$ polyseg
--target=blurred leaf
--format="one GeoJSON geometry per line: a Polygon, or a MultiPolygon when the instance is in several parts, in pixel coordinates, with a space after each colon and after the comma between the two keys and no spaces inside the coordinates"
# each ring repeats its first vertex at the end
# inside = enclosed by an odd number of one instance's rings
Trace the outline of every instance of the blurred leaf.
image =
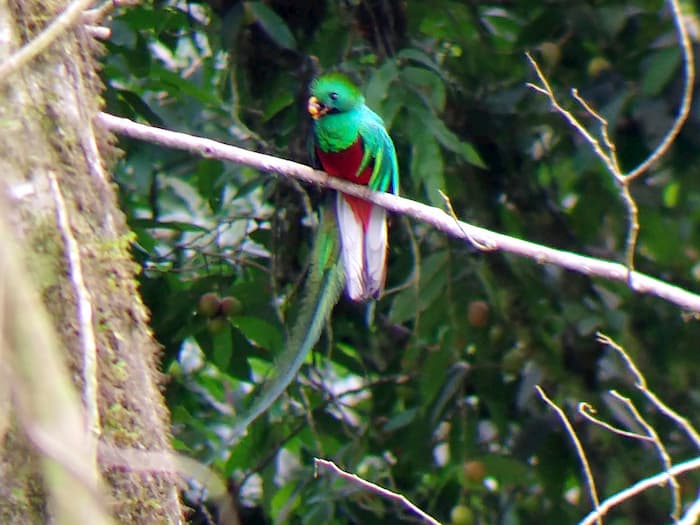
{"type": "Polygon", "coordinates": [[[190,96],[204,103],[214,105],[218,105],[218,98],[208,89],[202,88],[194,84],[189,80],[184,78],[178,74],[159,66],[154,66],[154,75],[157,79],[158,83],[174,90],[174,94],[185,95],[190,96]]]}
{"type": "Polygon", "coordinates": [[[417,62],[425,66],[430,69],[440,77],[444,81],[446,80],[444,76],[445,72],[430,56],[421,50],[410,48],[400,50],[397,54],[397,58],[404,60],[417,62]]]}
{"type": "Polygon", "coordinates": [[[299,493],[299,484],[295,481],[284,484],[280,489],[276,491],[270,502],[270,510],[275,524],[282,523],[288,523],[290,514],[297,508],[301,500],[299,493]]]}
{"type": "Polygon", "coordinates": [[[500,484],[505,485],[517,486],[526,483],[529,478],[531,472],[527,465],[513,458],[501,455],[492,454],[484,456],[480,456],[479,460],[483,461],[486,467],[486,475],[495,478],[500,484]]]}
{"type": "Polygon", "coordinates": [[[231,330],[230,324],[227,320],[225,324],[224,329],[217,333],[213,334],[213,352],[212,356],[214,364],[219,368],[227,371],[230,365],[233,352],[231,330]]]}
{"type": "Polygon", "coordinates": [[[669,183],[664,189],[663,192],[663,197],[664,205],[670,208],[677,206],[679,196],[680,188],[680,184],[676,181],[669,183]]]}
{"type": "Polygon", "coordinates": [[[167,221],[148,219],[132,219],[132,225],[140,228],[163,229],[167,229],[185,232],[185,231],[196,232],[209,232],[209,229],[198,225],[179,221],[167,221]]]}
{"type": "Polygon", "coordinates": [[[284,20],[268,6],[264,3],[260,1],[247,1],[245,5],[246,10],[253,16],[255,20],[270,38],[278,45],[283,48],[296,50],[296,42],[294,37],[284,20]]]}
{"type": "Polygon", "coordinates": [[[161,118],[152,110],[148,104],[144,102],[142,98],[132,91],[120,89],[116,89],[115,91],[121,102],[129,107],[131,114],[128,116],[135,117],[140,117],[146,120],[150,124],[156,126],[163,126],[164,124],[161,118]]]}
{"type": "Polygon", "coordinates": [[[267,121],[274,117],[281,111],[294,103],[294,95],[290,90],[285,90],[270,99],[269,104],[267,105],[263,114],[263,119],[267,121]]]}
{"type": "Polygon", "coordinates": [[[441,120],[425,111],[419,117],[426,127],[429,132],[446,148],[460,155],[468,162],[480,168],[486,168],[485,164],[476,150],[467,142],[463,142],[451,131],[446,126],[441,120]]]}
{"type": "Polygon", "coordinates": [[[383,430],[386,432],[393,432],[400,429],[405,427],[411,423],[415,418],[418,412],[414,409],[407,410],[403,410],[401,411],[393,417],[384,425],[383,430]]]}
{"type": "Polygon", "coordinates": [[[642,91],[647,96],[656,96],[665,87],[672,78],[675,78],[681,62],[681,54],[677,47],[669,47],[658,51],[652,55],[647,64],[642,80],[642,91]]]}
{"type": "Polygon", "coordinates": [[[398,69],[394,61],[388,61],[379,68],[375,70],[366,87],[366,97],[368,106],[376,109],[382,107],[382,103],[389,95],[389,87],[396,79],[398,75],[398,69]]]}
{"type": "Polygon", "coordinates": [[[402,68],[401,75],[404,84],[413,85],[422,95],[428,102],[430,107],[439,114],[444,108],[446,100],[445,87],[441,78],[431,71],[421,68],[413,67],[409,67],[402,68]]]}
{"type": "Polygon", "coordinates": [[[411,158],[411,166],[410,171],[412,177],[417,184],[421,184],[425,189],[425,193],[430,203],[434,206],[440,206],[443,202],[439,192],[447,190],[443,174],[444,166],[441,152],[436,141],[430,135],[424,135],[422,139],[414,142],[411,158]]]}
{"type": "Polygon", "coordinates": [[[430,293],[424,293],[426,285],[436,281],[440,282],[444,278],[444,274],[447,264],[447,254],[443,251],[431,254],[422,261],[419,275],[421,290],[418,295],[418,301],[416,301],[416,290],[412,287],[407,288],[399,293],[393,303],[391,312],[389,317],[392,322],[396,323],[400,323],[412,318],[418,313],[431,304],[435,297],[442,291],[439,286],[433,286],[434,290],[430,293]]]}
{"type": "Polygon", "coordinates": [[[274,353],[281,351],[284,339],[282,334],[277,327],[263,319],[255,317],[245,316],[237,316],[232,319],[232,324],[241,331],[250,342],[259,347],[270,351],[274,353]]]}

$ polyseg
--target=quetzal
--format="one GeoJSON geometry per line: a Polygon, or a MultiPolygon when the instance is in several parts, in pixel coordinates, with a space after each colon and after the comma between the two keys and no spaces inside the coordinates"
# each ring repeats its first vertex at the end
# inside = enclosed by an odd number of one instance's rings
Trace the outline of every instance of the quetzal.
{"type": "MultiPolygon", "coordinates": [[[[342,178],[358,184],[368,185],[372,190],[398,192],[398,164],[394,145],[385,128],[383,120],[367,106],[359,89],[344,75],[333,73],[321,77],[314,81],[311,87],[311,96],[308,101],[308,110],[313,119],[313,134],[312,155],[329,175],[342,178]]],[[[336,201],[336,212],[340,241],[340,251],[345,273],[347,294],[353,301],[363,301],[380,295],[383,289],[386,275],[386,261],[388,244],[386,210],[371,203],[339,192],[336,201]]]]}
{"type": "MultiPolygon", "coordinates": [[[[281,395],[293,379],[316,342],[340,295],[344,282],[348,296],[354,301],[363,301],[379,295],[383,289],[386,273],[387,239],[387,223],[385,210],[361,199],[338,193],[335,211],[323,208],[299,311],[285,349],[275,360],[274,377],[265,384],[248,409],[236,418],[231,433],[231,443],[281,395]]],[[[312,156],[330,175],[367,185],[374,190],[398,192],[398,166],[394,147],[381,118],[367,107],[359,90],[343,75],[331,74],[320,77],[312,85],[307,109],[314,120],[313,138],[311,146],[312,156]]]]}

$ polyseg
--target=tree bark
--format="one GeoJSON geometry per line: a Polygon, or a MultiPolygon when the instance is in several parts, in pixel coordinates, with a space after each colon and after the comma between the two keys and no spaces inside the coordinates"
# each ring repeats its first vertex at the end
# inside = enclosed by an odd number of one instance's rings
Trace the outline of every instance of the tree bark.
{"type": "MultiPolygon", "coordinates": [[[[139,269],[129,254],[131,236],[119,207],[103,158],[112,156],[108,135],[91,124],[99,108],[101,86],[94,58],[97,46],[79,25],[66,32],[31,61],[0,80],[0,354],[0,523],[109,523],[182,523],[183,513],[174,476],[166,472],[168,465],[146,472],[131,465],[115,463],[115,449],[170,452],[169,417],[160,389],[159,348],[149,331],[147,312],[140,299],[135,278],[139,269]]],[[[0,63],[5,61],[46,27],[68,4],[62,1],[0,0],[0,63]]]]}

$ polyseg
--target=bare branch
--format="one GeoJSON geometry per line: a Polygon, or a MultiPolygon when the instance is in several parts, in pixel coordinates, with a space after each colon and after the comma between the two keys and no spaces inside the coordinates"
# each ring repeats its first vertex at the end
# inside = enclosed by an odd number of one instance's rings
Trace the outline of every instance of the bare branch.
{"type": "Polygon", "coordinates": [[[623,348],[606,335],[599,332],[597,334],[597,340],[615,350],[623,360],[635,378],[636,386],[657,409],[676,423],[688,436],[697,448],[700,450],[700,435],[690,422],[685,418],[669,407],[656,396],[647,386],[646,379],[623,348]]]}
{"type": "Polygon", "coordinates": [[[695,77],[695,68],[692,47],[688,33],[684,23],[681,8],[678,0],[669,0],[673,18],[676,28],[683,57],[684,69],[684,86],[682,102],[677,116],[673,125],[661,142],[651,155],[636,168],[626,175],[626,179],[633,180],[644,173],[667,152],[671,145],[683,126],[689,114],[691,107],[694,81],[695,77]]]}
{"type": "MultiPolygon", "coordinates": [[[[665,469],[668,474],[672,466],[672,462],[669,453],[655,430],[639,412],[630,399],[620,394],[615,390],[611,390],[610,393],[614,398],[621,402],[639,424],[643,427],[651,441],[654,445],[665,469]]],[[[671,494],[673,507],[672,516],[676,522],[679,519],[681,510],[681,503],[680,486],[676,478],[671,474],[669,474],[669,484],[671,488],[671,494]]]]}
{"type": "Polygon", "coordinates": [[[559,103],[547,79],[531,55],[526,55],[540,82],[541,87],[528,82],[527,86],[548,98],[554,110],[561,114],[564,119],[568,121],[589,144],[594,152],[605,165],[620,188],[620,195],[627,210],[628,227],[625,245],[625,262],[628,269],[627,282],[631,289],[635,289],[637,284],[634,278],[634,258],[640,227],[638,219],[638,208],[630,190],[630,184],[639,176],[645,172],[668,151],[686,120],[691,107],[693,86],[695,77],[694,62],[691,43],[686,29],[678,0],[669,0],[672,16],[677,29],[683,57],[685,81],[682,102],[677,116],[672,126],[656,149],[636,168],[625,175],[620,168],[614,142],[610,139],[608,123],[592,106],[581,97],[576,89],[572,89],[572,96],[583,108],[586,112],[601,124],[600,132],[605,150],[598,141],[575,116],[559,103]]]}
{"type": "MultiPolygon", "coordinates": [[[[458,226],[460,222],[454,210],[451,200],[442,190],[437,190],[445,203],[448,212],[450,216],[454,219],[458,226]]],[[[476,240],[470,237],[468,233],[463,230],[462,231],[465,237],[468,241],[478,249],[482,251],[490,251],[496,248],[489,245],[483,244],[476,240]]]]}
{"type": "Polygon", "coordinates": [[[441,525],[441,523],[423,511],[415,505],[403,495],[389,490],[373,483],[365,480],[356,475],[347,472],[341,469],[334,463],[330,461],[318,458],[314,458],[314,465],[318,474],[319,467],[324,469],[353,484],[358,486],[363,489],[381,496],[397,503],[418,516],[425,522],[434,525],[441,525]]]}
{"type": "Polygon", "coordinates": [[[652,487],[665,485],[669,480],[671,476],[676,476],[689,471],[700,469],[700,457],[688,461],[674,465],[668,472],[664,472],[641,480],[633,485],[603,501],[600,505],[598,509],[590,512],[578,525],[590,525],[606,514],[612,508],[652,487]]]}
{"type": "Polygon", "coordinates": [[[607,155],[611,162],[614,168],[613,173],[616,176],[621,174],[619,163],[617,156],[617,150],[614,142],[612,142],[609,136],[609,125],[606,119],[601,115],[581,96],[575,87],[572,91],[572,96],[584,109],[587,112],[600,123],[601,127],[600,133],[604,144],[608,151],[607,155]]]}
{"type": "Polygon", "coordinates": [[[597,412],[593,406],[583,402],[578,404],[578,410],[579,414],[591,422],[613,433],[621,436],[644,441],[652,441],[651,437],[620,429],[598,418],[593,415],[597,412]]]}
{"type": "Polygon", "coordinates": [[[542,94],[548,97],[553,108],[557,112],[573,127],[577,130],[580,135],[589,143],[594,152],[605,165],[611,173],[615,173],[615,164],[611,159],[607,152],[604,151],[599,140],[594,137],[573,115],[560,104],[546,77],[541,70],[539,66],[529,53],[525,53],[527,58],[537,75],[542,87],[538,87],[533,84],[529,83],[527,85],[542,94]]]}
{"type": "MultiPolygon", "coordinates": [[[[531,258],[542,264],[552,264],[587,275],[626,282],[629,276],[628,268],[621,264],[583,256],[514,238],[458,221],[442,210],[390,194],[375,192],[364,186],[359,186],[298,163],[250,151],[211,140],[136,123],[129,120],[100,112],[97,122],[115,133],[177,149],[185,150],[200,155],[247,165],[260,170],[294,178],[326,187],[368,200],[391,211],[409,216],[432,225],[448,235],[511,253],[531,258]]],[[[700,312],[700,296],[657,279],[635,271],[633,275],[635,292],[652,294],[671,302],[689,311],[700,312]]]]}
{"type": "MultiPolygon", "coordinates": [[[[591,471],[589,463],[586,456],[585,451],[574,429],[564,411],[551,400],[540,386],[536,385],[535,387],[538,393],[545,403],[551,407],[557,414],[568,433],[573,443],[582,466],[587,486],[588,484],[589,493],[595,509],[600,509],[600,504],[594,478],[591,471]]],[[[597,520],[599,525],[603,523],[601,513],[597,520]]]]}

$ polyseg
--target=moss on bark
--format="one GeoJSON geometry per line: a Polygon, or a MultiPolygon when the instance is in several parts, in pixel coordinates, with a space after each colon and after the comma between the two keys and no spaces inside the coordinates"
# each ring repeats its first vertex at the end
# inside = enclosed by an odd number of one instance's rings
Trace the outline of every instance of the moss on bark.
{"type": "MultiPolygon", "coordinates": [[[[50,186],[50,173],[57,178],[68,213],[70,232],[78,243],[80,264],[92,311],[97,354],[98,405],[101,431],[99,445],[159,451],[170,450],[169,417],[160,389],[163,380],[158,371],[160,349],[149,330],[147,311],[140,300],[136,279],[137,268],[129,252],[130,236],[102,159],[111,151],[109,136],[92,126],[93,115],[99,110],[101,85],[96,71],[96,45],[79,26],[61,37],[44,52],[0,85],[0,121],[5,129],[0,135],[0,192],[10,196],[4,214],[25,249],[27,268],[50,313],[76,388],[82,392],[85,386],[81,341],[84,334],[77,316],[76,288],[69,275],[65,244],[57,227],[55,205],[50,186]]],[[[0,523],[43,523],[47,506],[42,495],[42,480],[32,448],[17,417],[10,417],[5,429],[0,425],[0,523]]],[[[125,466],[100,465],[100,470],[110,489],[111,513],[121,523],[176,523],[182,520],[182,511],[173,477],[165,473],[142,473],[125,466]]],[[[25,1],[0,2],[0,62],[42,30],[68,2],[25,1]]]]}

